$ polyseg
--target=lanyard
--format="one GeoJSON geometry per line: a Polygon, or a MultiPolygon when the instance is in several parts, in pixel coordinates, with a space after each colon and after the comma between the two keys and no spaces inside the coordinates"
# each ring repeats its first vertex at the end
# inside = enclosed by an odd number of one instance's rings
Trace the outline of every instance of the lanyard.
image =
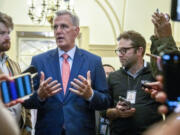
{"type": "Polygon", "coordinates": [[[9,74],[9,76],[13,76],[11,68],[7,60],[6,59],[6,63],[5,61],[9,74]]]}
{"type": "MultiPolygon", "coordinates": [[[[137,90],[138,83],[139,83],[142,78],[142,76],[140,76],[138,80],[137,78],[137,82],[134,87],[133,90],[137,90]]],[[[128,90],[130,90],[131,84],[130,86],[129,76],[128,74],[128,90]]]]}

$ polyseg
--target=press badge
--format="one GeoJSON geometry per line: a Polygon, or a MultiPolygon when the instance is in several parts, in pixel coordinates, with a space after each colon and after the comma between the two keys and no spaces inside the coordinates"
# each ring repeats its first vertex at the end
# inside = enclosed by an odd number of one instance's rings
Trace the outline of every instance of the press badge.
{"type": "Polygon", "coordinates": [[[128,100],[131,104],[135,104],[136,100],[136,90],[128,90],[127,93],[127,98],[126,96],[127,102],[128,100]]]}

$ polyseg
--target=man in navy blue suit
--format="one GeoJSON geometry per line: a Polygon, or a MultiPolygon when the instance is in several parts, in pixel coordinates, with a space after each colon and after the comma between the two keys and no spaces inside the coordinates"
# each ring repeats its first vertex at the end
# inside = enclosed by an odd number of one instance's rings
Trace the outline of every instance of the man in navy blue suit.
{"type": "Polygon", "coordinates": [[[37,118],[37,122],[35,128],[35,135],[95,135],[95,110],[103,110],[109,107],[110,103],[110,97],[108,93],[105,75],[101,62],[101,58],[91,53],[84,50],[78,48],[75,44],[75,40],[79,33],[79,20],[77,16],[68,11],[64,10],[56,12],[56,16],[54,19],[54,33],[56,40],[57,48],[33,57],[31,64],[37,68],[39,75],[39,77],[34,80],[35,90],[37,90],[29,99],[25,101],[23,105],[27,108],[34,109],[38,109],[37,118]],[[68,55],[67,61],[68,61],[70,68],[70,74],[68,80],[67,86],[64,87],[62,76],[66,71],[62,71],[63,67],[64,58],[63,57],[64,53],[68,55]]]}

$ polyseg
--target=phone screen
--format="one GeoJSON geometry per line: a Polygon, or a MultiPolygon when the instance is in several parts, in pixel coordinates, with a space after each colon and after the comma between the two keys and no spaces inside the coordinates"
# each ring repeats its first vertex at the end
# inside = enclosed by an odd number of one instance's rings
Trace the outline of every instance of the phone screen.
{"type": "Polygon", "coordinates": [[[129,101],[125,98],[121,96],[119,96],[119,101],[123,102],[121,104],[122,106],[126,106],[127,109],[130,109],[131,108],[131,104],[130,101],[129,101]]]}
{"type": "Polygon", "coordinates": [[[11,101],[15,100],[19,98],[21,98],[32,93],[32,88],[31,77],[29,73],[27,73],[16,77],[14,77],[13,81],[2,81],[1,84],[1,88],[2,98],[4,103],[9,103],[11,101]]]}
{"type": "Polygon", "coordinates": [[[172,20],[176,21],[180,21],[180,0],[172,0],[171,3],[171,16],[172,20]]]}
{"type": "Polygon", "coordinates": [[[179,88],[180,80],[180,54],[179,52],[175,52],[175,53],[164,54],[162,57],[162,61],[163,75],[164,80],[163,81],[164,89],[167,94],[167,99],[168,97],[167,104],[171,110],[172,110],[177,107],[177,106],[180,102],[180,86],[179,88]]]}

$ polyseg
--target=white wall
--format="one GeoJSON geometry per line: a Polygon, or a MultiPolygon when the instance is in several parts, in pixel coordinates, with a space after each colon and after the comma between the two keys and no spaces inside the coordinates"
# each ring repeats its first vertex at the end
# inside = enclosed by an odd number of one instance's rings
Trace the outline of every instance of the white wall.
{"type": "MultiPolygon", "coordinates": [[[[171,0],[106,0],[74,0],[75,6],[75,11],[80,18],[80,26],[88,26],[90,31],[89,38],[89,43],[99,45],[112,45],[116,44],[115,38],[119,35],[120,31],[117,24],[117,21],[113,15],[111,9],[107,5],[107,1],[111,5],[117,16],[121,24],[122,30],[134,30],[139,32],[144,35],[148,43],[150,42],[149,38],[153,33],[153,26],[151,22],[151,17],[154,12],[158,7],[160,11],[170,13],[170,4],[171,0]],[[115,29],[115,36],[112,29],[112,25],[108,19],[105,13],[98,3],[98,2],[103,5],[113,24],[115,29]],[[125,13],[123,8],[125,4],[125,13]]],[[[15,24],[28,24],[32,25],[33,24],[27,15],[28,11],[27,2],[26,0],[0,0],[0,11],[4,12],[12,16],[15,24]]],[[[180,42],[180,23],[173,23],[173,27],[174,35],[176,41],[180,42]]],[[[111,57],[103,58],[103,63],[113,63],[117,68],[120,64],[118,58],[111,57]]],[[[36,0],[39,1],[41,0],[36,0]]]]}
{"type": "MultiPolygon", "coordinates": [[[[172,0],[108,0],[108,1],[111,5],[115,11],[121,23],[123,23],[122,17],[123,15],[123,6],[124,2],[126,2],[124,26],[124,30],[128,30],[132,29],[137,31],[143,34],[148,41],[149,37],[153,32],[153,26],[151,22],[151,15],[158,7],[161,11],[170,13],[170,1],[172,0]]],[[[90,30],[90,44],[115,44],[113,35],[112,28],[105,14],[101,8],[99,6],[96,1],[96,0],[74,0],[76,13],[78,14],[81,20],[80,21],[81,26],[89,26],[90,30]]],[[[27,2],[26,0],[0,0],[0,11],[5,12],[13,17],[15,24],[32,24],[32,23],[27,14],[28,11],[27,2]]],[[[179,36],[180,32],[179,33],[175,27],[175,36],[176,40],[180,40],[179,36]]],[[[104,3],[105,0],[98,0],[100,3],[104,3]]],[[[111,15],[110,10],[106,8],[109,14],[110,15],[111,15]]],[[[178,28],[180,27],[178,26],[174,25],[178,28]]],[[[113,22],[115,23],[114,19],[113,22]]],[[[118,29],[117,26],[116,29],[118,29]]]]}

